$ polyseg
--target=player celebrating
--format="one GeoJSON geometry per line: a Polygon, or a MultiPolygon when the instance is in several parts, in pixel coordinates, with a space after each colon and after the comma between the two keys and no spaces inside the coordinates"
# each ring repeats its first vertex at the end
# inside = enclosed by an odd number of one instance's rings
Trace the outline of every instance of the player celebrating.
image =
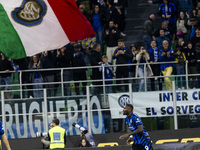
{"type": "Polygon", "coordinates": [[[123,114],[127,116],[126,119],[126,123],[131,131],[130,133],[124,134],[119,137],[119,139],[130,138],[127,140],[127,144],[130,145],[130,142],[133,140],[132,150],[153,150],[151,143],[150,138],[144,127],[140,117],[137,114],[133,113],[133,106],[130,104],[126,104],[123,110],[123,114]]]}
{"type": "MultiPolygon", "coordinates": [[[[5,145],[7,150],[11,150],[11,148],[8,140],[4,132],[3,125],[3,124],[0,120],[0,140],[4,140],[3,141],[5,145]]],[[[0,148],[1,150],[1,146],[0,148]]]]}

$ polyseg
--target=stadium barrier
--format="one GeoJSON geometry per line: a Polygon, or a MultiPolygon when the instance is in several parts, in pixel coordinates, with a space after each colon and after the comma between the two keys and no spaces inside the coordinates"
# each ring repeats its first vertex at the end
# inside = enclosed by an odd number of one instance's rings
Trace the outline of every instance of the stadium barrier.
{"type": "Polygon", "coordinates": [[[91,133],[96,134],[101,134],[117,132],[126,132],[127,128],[125,124],[124,116],[122,112],[123,108],[126,103],[132,103],[134,106],[134,112],[138,114],[142,119],[147,131],[153,130],[174,129],[199,127],[199,119],[200,107],[199,102],[200,98],[199,95],[200,91],[198,89],[165,91],[149,92],[132,92],[130,87],[129,92],[115,93],[110,93],[106,95],[110,106],[106,108],[102,108],[101,104],[101,100],[104,96],[100,94],[94,95],[90,94],[90,87],[87,85],[87,96],[58,97],[54,98],[47,98],[46,89],[42,90],[44,94],[43,98],[7,99],[3,98],[6,91],[1,91],[1,119],[5,128],[5,132],[9,139],[24,138],[32,138],[36,137],[36,132],[47,132],[49,128],[49,125],[54,117],[57,117],[60,121],[62,127],[66,129],[67,135],[80,135],[80,130],[73,127],[72,124],[75,122],[82,126],[87,125],[91,133]],[[176,101],[173,101],[175,97],[176,101]]]}
{"type": "MultiPolygon", "coordinates": [[[[199,128],[194,128],[196,129],[188,129],[172,130],[154,131],[150,131],[149,133],[151,137],[154,149],[157,150],[197,150],[197,148],[200,148],[200,138],[199,134],[200,130],[199,128]]],[[[100,134],[94,135],[94,137],[97,147],[95,148],[88,148],[86,149],[107,150],[112,150],[110,149],[119,150],[131,149],[129,148],[131,147],[126,145],[126,140],[120,140],[119,137],[122,133],[115,133],[111,134],[100,134]]],[[[43,149],[43,146],[40,140],[42,139],[38,138],[33,138],[29,139],[25,138],[27,139],[13,139],[9,140],[11,147],[16,150],[36,150],[43,149]]],[[[79,150],[80,148],[78,147],[79,143],[79,136],[67,136],[67,139],[66,150],[79,150]]]]}
{"type": "MultiPolygon", "coordinates": [[[[80,67],[60,68],[41,69],[33,70],[18,70],[17,72],[13,71],[10,71],[10,73],[18,73],[19,80],[14,83],[15,84],[8,85],[6,86],[14,87],[21,90],[20,91],[19,97],[22,98],[23,96],[22,92],[24,86],[41,85],[57,85],[59,86],[61,91],[59,95],[57,96],[65,96],[64,91],[64,84],[68,84],[73,85],[76,83],[83,83],[92,84],[92,82],[102,82],[103,87],[103,91],[105,94],[105,87],[106,83],[104,82],[112,80],[114,82],[118,81],[122,81],[127,80],[132,81],[134,80],[138,82],[139,80],[144,79],[145,91],[151,90],[152,89],[148,89],[148,80],[152,78],[163,78],[168,76],[154,76],[148,77],[146,76],[146,72],[144,72],[144,77],[137,77],[136,79],[135,75],[131,76],[127,78],[119,78],[107,79],[103,78],[105,77],[104,71],[106,70],[104,68],[107,66],[103,65],[101,66],[92,66],[80,67]],[[73,72],[73,70],[82,69],[88,69],[90,73],[88,73],[89,75],[87,76],[91,76],[92,72],[90,71],[94,68],[102,68],[99,70],[102,70],[102,79],[96,80],[88,79],[90,80],[74,81],[72,80],[68,81],[64,81],[63,75],[65,70],[66,72],[67,70],[73,72]],[[53,82],[33,83],[23,83],[22,79],[23,73],[41,72],[41,73],[44,72],[53,71],[58,74],[59,78],[60,81],[53,82]]],[[[186,84],[186,89],[190,88],[189,87],[189,77],[194,76],[199,76],[199,74],[188,74],[188,63],[185,63],[185,75],[170,75],[171,78],[173,78],[185,76],[186,84]]],[[[116,67],[129,66],[129,67],[138,65],[136,64],[125,64],[121,65],[112,65],[110,66],[114,68],[116,67]]],[[[162,64],[173,63],[175,64],[179,62],[174,61],[172,62],[156,62],[153,64],[162,64]]],[[[140,63],[140,65],[144,65],[144,71],[150,63],[140,63]]],[[[4,88],[4,85],[0,85],[0,88],[4,88]]],[[[0,71],[0,73],[5,73],[5,71],[0,71]]]]}

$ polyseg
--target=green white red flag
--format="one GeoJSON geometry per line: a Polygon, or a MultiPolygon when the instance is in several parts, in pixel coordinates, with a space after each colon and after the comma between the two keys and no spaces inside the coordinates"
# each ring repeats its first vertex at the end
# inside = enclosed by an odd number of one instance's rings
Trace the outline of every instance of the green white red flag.
{"type": "Polygon", "coordinates": [[[0,51],[5,54],[8,58],[17,59],[36,54],[45,51],[60,48],[72,41],[82,40],[86,38],[93,37],[95,36],[95,34],[90,23],[85,17],[79,10],[76,4],[75,0],[0,0],[0,51]]]}

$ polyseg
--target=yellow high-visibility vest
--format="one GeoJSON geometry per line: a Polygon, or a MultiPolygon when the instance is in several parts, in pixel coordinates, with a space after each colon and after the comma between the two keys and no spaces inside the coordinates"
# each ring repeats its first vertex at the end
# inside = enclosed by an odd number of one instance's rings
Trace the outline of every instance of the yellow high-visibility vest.
{"type": "Polygon", "coordinates": [[[63,128],[59,126],[57,126],[53,127],[53,128],[49,130],[50,142],[50,149],[63,148],[65,148],[64,138],[65,134],[65,129],[63,129],[63,128]]]}

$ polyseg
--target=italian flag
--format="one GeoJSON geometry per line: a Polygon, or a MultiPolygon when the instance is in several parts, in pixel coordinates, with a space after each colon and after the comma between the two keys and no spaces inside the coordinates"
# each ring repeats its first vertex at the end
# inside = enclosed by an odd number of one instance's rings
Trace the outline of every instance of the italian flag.
{"type": "Polygon", "coordinates": [[[67,44],[73,41],[83,40],[83,39],[96,36],[90,23],[85,17],[79,10],[76,4],[75,0],[0,0],[0,51],[5,54],[8,58],[14,59],[18,59],[23,58],[27,56],[33,56],[33,55],[44,51],[57,49],[62,47],[67,44]]]}

